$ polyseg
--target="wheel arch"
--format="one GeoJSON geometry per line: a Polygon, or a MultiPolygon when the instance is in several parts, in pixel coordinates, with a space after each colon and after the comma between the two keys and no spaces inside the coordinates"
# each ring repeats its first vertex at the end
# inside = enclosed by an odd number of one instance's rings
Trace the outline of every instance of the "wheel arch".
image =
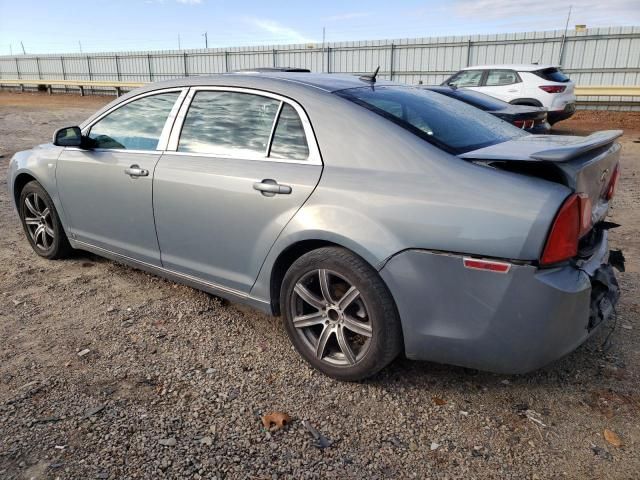
{"type": "Polygon", "coordinates": [[[528,106],[543,107],[544,105],[538,100],[534,98],[520,98],[512,100],[509,103],[513,105],[521,105],[528,106]]]}
{"type": "Polygon", "coordinates": [[[19,203],[20,195],[23,189],[28,183],[32,181],[36,181],[42,185],[35,176],[29,173],[25,172],[20,172],[15,178],[13,184],[13,195],[15,204],[18,208],[19,203]]]}
{"type": "Polygon", "coordinates": [[[286,273],[293,263],[302,256],[312,251],[325,247],[340,247],[361,258],[378,272],[379,268],[357,251],[342,243],[335,241],[316,238],[310,238],[297,241],[288,246],[281,251],[274,262],[270,274],[269,289],[271,308],[272,314],[277,316],[281,314],[280,307],[280,297],[283,279],[286,273]]]}

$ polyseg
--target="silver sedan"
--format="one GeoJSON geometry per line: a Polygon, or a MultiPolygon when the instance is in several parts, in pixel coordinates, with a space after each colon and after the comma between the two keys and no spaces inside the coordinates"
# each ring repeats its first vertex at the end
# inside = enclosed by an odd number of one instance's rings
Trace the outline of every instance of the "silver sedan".
{"type": "Polygon", "coordinates": [[[57,130],[52,143],[17,153],[10,162],[8,185],[27,238],[37,254],[50,259],[64,258],[74,249],[86,250],[282,317],[293,346],[311,365],[334,378],[356,381],[376,373],[402,352],[408,357],[507,373],[524,372],[540,367],[575,349],[612,315],[620,292],[608,260],[606,216],[618,175],[619,131],[600,132],[586,137],[533,136],[473,107],[437,93],[367,77],[277,72],[254,72],[174,80],[148,85],[112,102],[81,125],[57,130]]]}

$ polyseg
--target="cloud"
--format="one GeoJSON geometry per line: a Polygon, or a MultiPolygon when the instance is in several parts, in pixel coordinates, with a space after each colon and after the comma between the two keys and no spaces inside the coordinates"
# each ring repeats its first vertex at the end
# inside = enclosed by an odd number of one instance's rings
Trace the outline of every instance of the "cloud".
{"type": "MultiPolygon", "coordinates": [[[[460,17],[464,17],[478,21],[494,21],[521,24],[523,19],[529,19],[530,26],[529,30],[537,30],[544,29],[548,25],[552,27],[564,26],[569,7],[569,2],[560,4],[555,0],[456,0],[454,4],[455,13],[460,17]]],[[[640,8],[638,8],[638,0],[575,0],[573,4],[569,26],[582,23],[595,25],[631,25],[640,21],[640,8]]]]}
{"type": "Polygon", "coordinates": [[[292,28],[282,25],[275,21],[267,19],[249,18],[246,21],[261,30],[268,33],[272,37],[271,40],[273,41],[289,43],[308,43],[313,41],[300,32],[292,28]]]}
{"type": "Polygon", "coordinates": [[[324,17],[323,16],[323,20],[331,22],[338,21],[342,21],[354,19],[358,18],[362,18],[371,16],[373,14],[370,12],[352,12],[348,13],[338,14],[330,16],[324,17]]]}

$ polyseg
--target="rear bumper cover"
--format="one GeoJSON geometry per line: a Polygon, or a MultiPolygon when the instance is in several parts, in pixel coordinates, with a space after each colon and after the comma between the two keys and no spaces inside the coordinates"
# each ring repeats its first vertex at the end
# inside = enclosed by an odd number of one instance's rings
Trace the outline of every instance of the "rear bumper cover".
{"type": "Polygon", "coordinates": [[[548,111],[547,115],[548,121],[552,124],[569,118],[575,113],[576,107],[575,103],[568,103],[562,110],[548,111]]]}
{"type": "Polygon", "coordinates": [[[390,259],[380,272],[394,297],[400,314],[404,334],[405,352],[408,358],[445,363],[501,373],[525,373],[541,367],[571,352],[586,340],[611,314],[620,293],[612,269],[607,263],[606,235],[599,249],[588,262],[544,270],[528,265],[515,265],[505,274],[464,268],[461,256],[418,250],[407,250],[390,259]],[[592,297],[592,283],[595,290],[601,293],[592,297]]]}

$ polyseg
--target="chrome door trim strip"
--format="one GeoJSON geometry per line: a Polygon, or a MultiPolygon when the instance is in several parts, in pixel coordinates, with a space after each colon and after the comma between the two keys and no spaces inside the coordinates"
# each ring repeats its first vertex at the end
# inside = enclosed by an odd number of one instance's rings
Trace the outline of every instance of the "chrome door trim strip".
{"type": "Polygon", "coordinates": [[[139,266],[144,269],[156,272],[162,276],[168,275],[181,278],[189,282],[201,285],[204,287],[228,294],[238,298],[246,299],[251,297],[247,293],[227,287],[211,282],[206,281],[194,276],[186,274],[138,260],[123,254],[119,253],[78,240],[72,240],[82,248],[92,251],[98,254],[122,260],[125,263],[139,266]]]}

